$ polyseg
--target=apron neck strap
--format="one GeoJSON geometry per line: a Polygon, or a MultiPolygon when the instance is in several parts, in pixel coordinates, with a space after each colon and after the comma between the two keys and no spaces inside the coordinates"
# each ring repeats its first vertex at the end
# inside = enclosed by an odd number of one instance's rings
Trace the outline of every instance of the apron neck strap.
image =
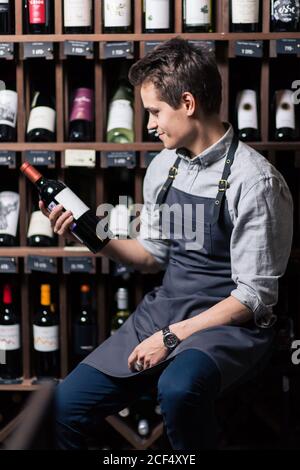
{"type": "Polygon", "coordinates": [[[169,170],[169,172],[168,177],[158,195],[156,200],[156,204],[160,205],[163,204],[166,199],[167,194],[178,172],[178,168],[181,158],[182,157],[177,157],[177,158],[174,164],[169,170]]]}

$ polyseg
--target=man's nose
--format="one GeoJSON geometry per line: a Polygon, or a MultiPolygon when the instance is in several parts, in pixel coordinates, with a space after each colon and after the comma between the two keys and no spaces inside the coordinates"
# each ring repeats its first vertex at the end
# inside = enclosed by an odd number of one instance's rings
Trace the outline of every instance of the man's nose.
{"type": "Polygon", "coordinates": [[[152,129],[156,129],[157,128],[157,124],[155,119],[151,116],[149,116],[147,127],[148,130],[152,129]]]}

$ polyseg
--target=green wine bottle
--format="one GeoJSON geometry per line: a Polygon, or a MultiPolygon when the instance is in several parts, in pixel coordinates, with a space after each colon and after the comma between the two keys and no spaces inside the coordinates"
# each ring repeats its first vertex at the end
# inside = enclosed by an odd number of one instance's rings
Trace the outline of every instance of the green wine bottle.
{"type": "Polygon", "coordinates": [[[125,78],[120,78],[117,89],[113,96],[109,106],[107,130],[107,142],[116,143],[134,143],[134,120],[133,97],[133,90],[129,83],[125,78]]]}

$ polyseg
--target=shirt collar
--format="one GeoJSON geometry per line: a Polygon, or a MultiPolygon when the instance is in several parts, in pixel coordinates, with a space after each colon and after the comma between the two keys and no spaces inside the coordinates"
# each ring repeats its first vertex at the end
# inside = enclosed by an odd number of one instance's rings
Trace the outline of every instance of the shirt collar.
{"type": "Polygon", "coordinates": [[[199,164],[204,167],[206,167],[222,158],[224,158],[228,151],[234,134],[233,128],[231,124],[227,122],[223,122],[226,129],[227,129],[225,133],[220,139],[197,156],[190,158],[190,152],[185,148],[178,148],[176,151],[177,155],[191,164],[199,164]]]}

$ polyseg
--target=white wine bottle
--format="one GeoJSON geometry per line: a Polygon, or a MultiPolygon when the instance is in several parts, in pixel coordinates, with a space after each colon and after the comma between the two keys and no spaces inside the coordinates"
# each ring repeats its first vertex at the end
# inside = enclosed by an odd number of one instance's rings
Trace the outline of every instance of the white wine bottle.
{"type": "Polygon", "coordinates": [[[54,108],[53,102],[50,96],[45,93],[38,91],[36,91],[33,96],[33,99],[31,105],[31,109],[28,121],[27,130],[27,141],[32,142],[53,142],[55,139],[55,130],[56,112],[54,108]]]}
{"type": "Polygon", "coordinates": [[[257,141],[260,139],[260,135],[258,123],[258,115],[257,94],[255,90],[249,89],[245,89],[238,93],[236,109],[237,109],[237,125],[239,133],[239,139],[245,141],[257,141]]]}
{"type": "Polygon", "coordinates": [[[107,130],[107,142],[116,143],[134,143],[134,128],[133,130],[134,122],[133,95],[133,91],[128,81],[123,77],[119,82],[116,92],[113,96],[109,106],[107,130]]]}
{"type": "Polygon", "coordinates": [[[128,305],[128,290],[125,288],[119,288],[116,294],[117,306],[117,311],[114,315],[111,322],[111,335],[115,332],[123,325],[130,315],[130,313],[128,305]]]}
{"type": "Polygon", "coordinates": [[[145,33],[168,33],[172,32],[173,26],[173,0],[144,0],[143,5],[144,9],[143,16],[143,29],[145,33]]]}
{"type": "Polygon", "coordinates": [[[93,32],[92,21],[93,16],[92,13],[92,0],[64,0],[63,6],[64,8],[63,12],[64,32],[66,34],[88,34],[93,32]]]}
{"type": "Polygon", "coordinates": [[[231,0],[230,4],[232,9],[230,10],[231,16],[231,32],[255,32],[259,31],[260,25],[260,0],[231,0]]]}
{"type": "Polygon", "coordinates": [[[293,100],[293,91],[288,89],[278,90],[275,93],[275,140],[280,141],[288,141],[296,139],[296,127],[295,110],[295,106],[293,100]]]}
{"type": "Polygon", "coordinates": [[[183,0],[183,31],[192,33],[201,32],[214,32],[213,15],[213,0],[183,0]]]}
{"type": "Polygon", "coordinates": [[[46,247],[54,245],[54,234],[49,219],[39,210],[35,210],[37,211],[32,212],[31,216],[28,230],[27,235],[27,240],[28,246],[46,247]]]}
{"type": "Polygon", "coordinates": [[[132,4],[131,0],[103,0],[103,25],[104,33],[109,33],[113,34],[122,33],[132,33],[132,4]]]}

